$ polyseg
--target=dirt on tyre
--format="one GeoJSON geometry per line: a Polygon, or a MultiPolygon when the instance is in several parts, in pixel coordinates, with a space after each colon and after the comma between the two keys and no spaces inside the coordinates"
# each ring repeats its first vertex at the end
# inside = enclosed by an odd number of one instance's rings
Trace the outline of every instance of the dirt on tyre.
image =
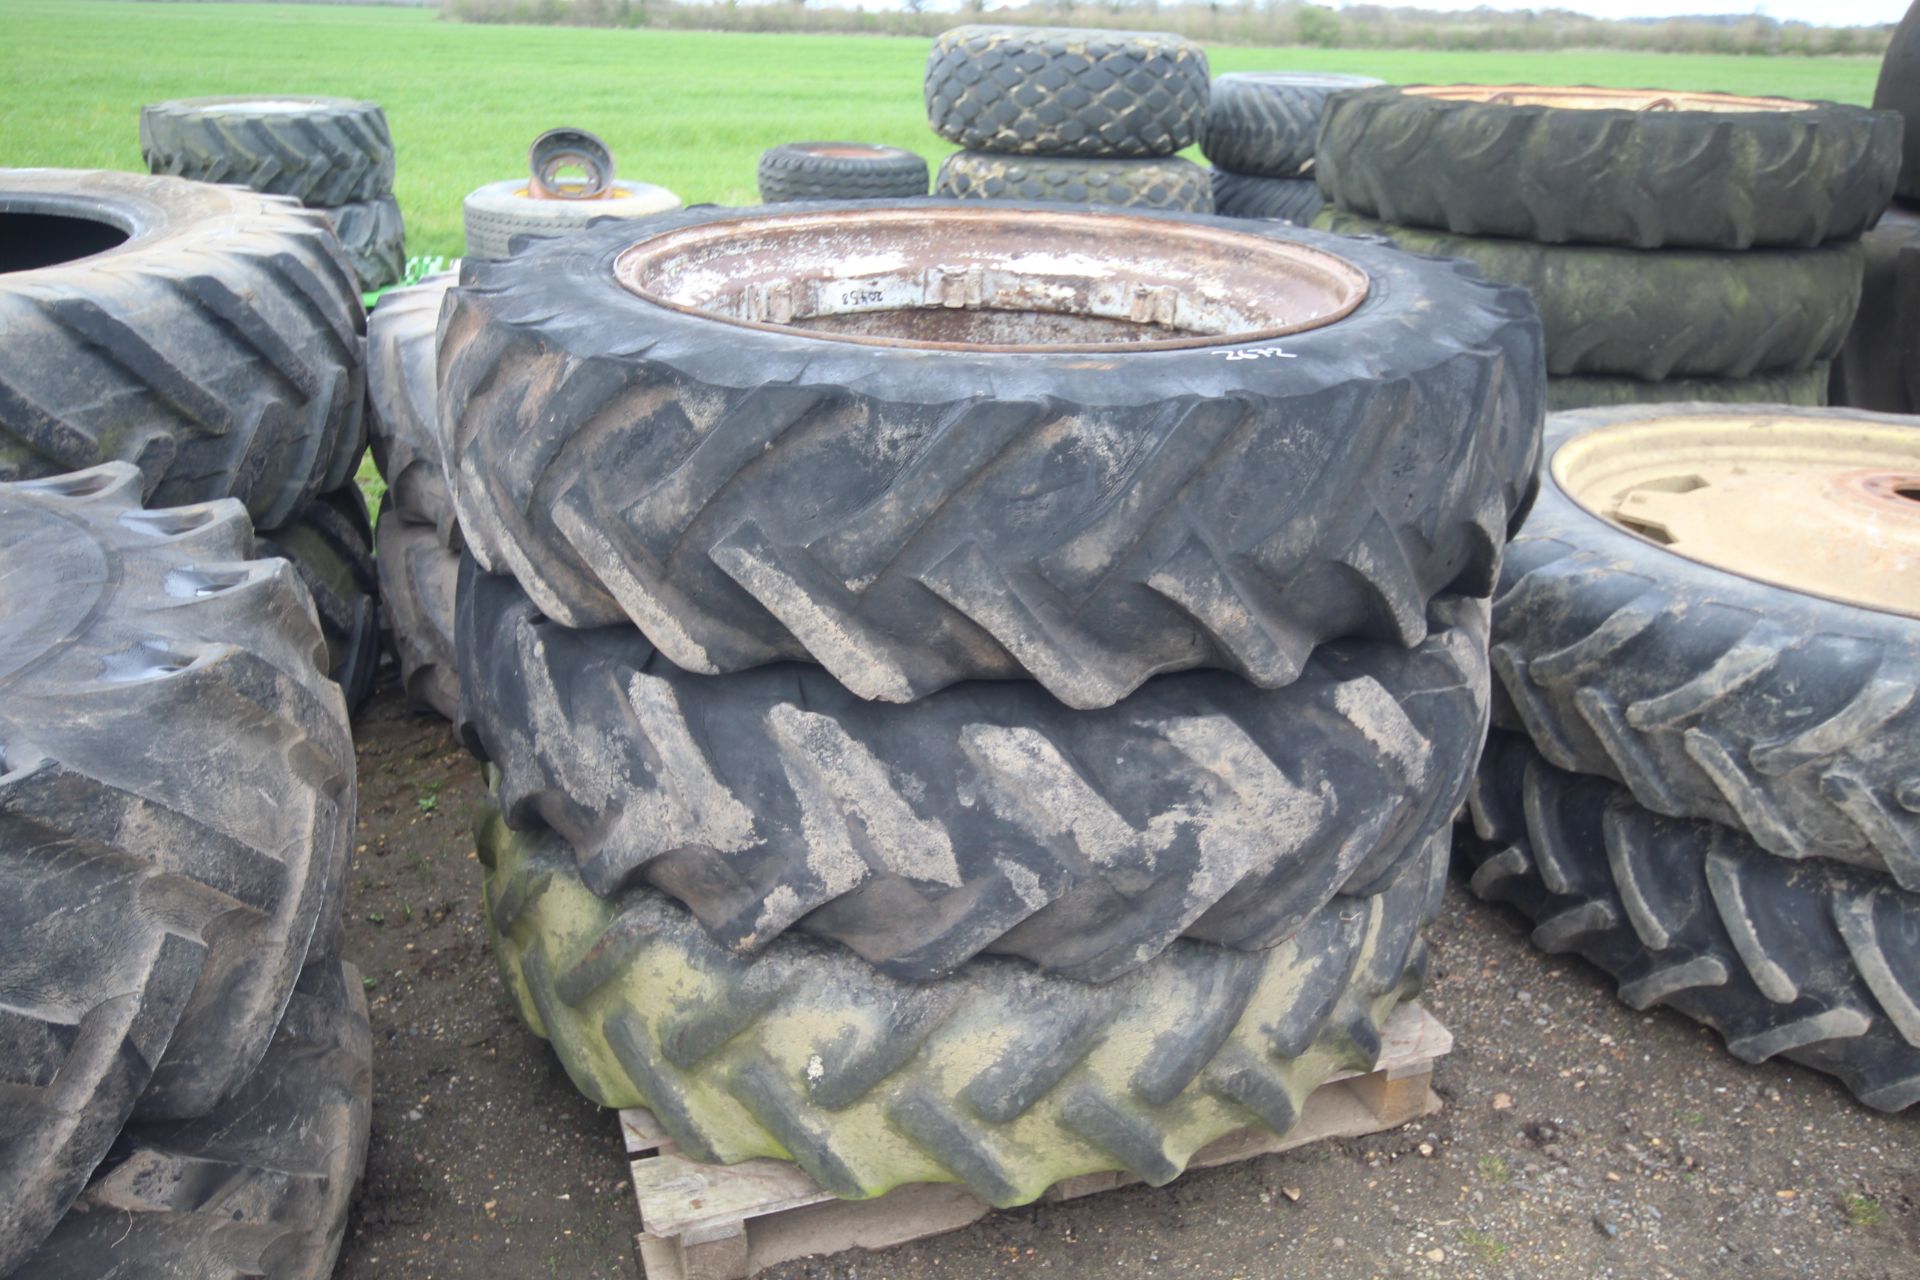
{"type": "Polygon", "coordinates": [[[336,206],[386,197],[392,190],[394,155],[387,119],[378,104],[339,98],[266,95],[175,100],[145,106],[140,117],[141,152],[151,172],[214,184],[239,184],[260,192],[290,196],[310,206],[336,206]]]}
{"type": "Polygon", "coordinates": [[[1338,892],[1360,893],[1393,875],[1448,826],[1462,801],[1486,721],[1485,606],[1456,599],[1436,603],[1429,637],[1413,650],[1369,641],[1323,645],[1291,686],[1263,692],[1224,672],[1163,675],[1110,708],[1075,712],[1029,682],[963,683],[905,707],[856,698],[818,667],[788,663],[716,677],[679,671],[628,625],[578,632],[548,622],[509,578],[474,573],[461,581],[458,635],[464,739],[500,771],[499,794],[510,826],[551,825],[570,841],[587,888],[604,896],[643,880],[686,904],[718,945],[743,954],[763,949],[790,927],[846,945],[889,976],[915,982],[944,976],[983,951],[1023,957],[1052,972],[1099,983],[1148,961],[1184,935],[1243,950],[1274,946],[1338,892]]]}
{"type": "Polygon", "coordinates": [[[972,25],[953,28],[937,37],[927,63],[924,94],[929,121],[937,134],[969,150],[1019,155],[1124,158],[1166,157],[1196,143],[1204,123],[1209,91],[1208,63],[1203,49],[1191,41],[1166,33],[972,25]]]}
{"type": "Polygon", "coordinates": [[[1622,407],[1688,403],[1774,405],[1819,408],[1828,405],[1834,365],[1823,360],[1798,373],[1766,373],[1744,378],[1673,378],[1657,381],[1622,376],[1588,375],[1557,376],[1548,378],[1547,403],[1550,413],[1622,407]]]}
{"type": "Polygon", "coordinates": [[[1638,248],[1688,247],[1742,250],[1755,246],[1807,247],[1858,236],[1875,222],[1890,201],[1899,164],[1901,127],[1896,114],[1842,104],[1657,90],[1461,85],[1375,88],[1342,93],[1328,101],[1314,169],[1327,200],[1341,209],[1400,224],[1547,243],[1582,242],[1638,248]]]}
{"type": "Polygon", "coordinates": [[[1882,66],[1873,102],[1874,108],[1896,112],[1904,119],[1903,154],[1897,190],[1899,195],[1908,201],[1920,201],[1920,4],[1910,8],[1892,36],[1882,66]]]}
{"type": "Polygon", "coordinates": [[[1616,977],[1621,999],[1638,1010],[1664,1004],[1716,1030],[1736,1057],[1753,1064],[1782,1056],[1836,1076],[1865,1104],[1898,1111],[1920,1101],[1920,900],[1886,879],[1819,858],[1798,863],[1775,856],[1726,826],[1654,815],[1613,782],[1555,769],[1520,734],[1493,733],[1471,803],[1473,830],[1460,841],[1478,896],[1512,904],[1535,923],[1533,942],[1547,952],[1576,952],[1616,977]]]}
{"type": "Polygon", "coordinates": [[[0,920],[8,942],[7,1034],[0,1069],[10,1100],[0,1171],[0,1269],[10,1269],[52,1229],[130,1117],[153,1120],[204,1116],[236,1091],[263,1056],[308,955],[332,945],[354,823],[354,759],[341,692],[322,675],[325,647],[311,604],[289,564],[251,559],[254,536],[234,501],[141,511],[139,471],[124,463],[0,488],[0,543],[9,549],[10,571],[0,577],[0,920]]]}
{"type": "Polygon", "coordinates": [[[209,1277],[271,1276],[276,1280],[329,1280],[343,1239],[350,1203],[364,1168],[371,1117],[371,1037],[362,980],[354,967],[333,959],[304,971],[264,1058],[239,1091],[203,1119],[134,1125],[122,1133],[83,1194],[15,1275],[22,1280],[91,1280],[102,1276],[209,1277]]]}
{"type": "Polygon", "coordinates": [[[953,153],[942,163],[935,184],[935,195],[958,199],[984,199],[1091,204],[1117,208],[1202,213],[1213,213],[1212,190],[1206,170],[1180,157],[1134,159],[1034,157],[967,151],[953,153]]]}
{"type": "Polygon", "coordinates": [[[1810,249],[1752,250],[1740,253],[1670,249],[1655,253],[1600,246],[1539,244],[1410,228],[1329,209],[1313,225],[1342,234],[1382,236],[1409,252],[1461,258],[1477,264],[1489,279],[1527,287],[1542,315],[1549,374],[1628,377],[1658,382],[1673,379],[1744,379],[1764,374],[1801,373],[1839,354],[1861,301],[1864,254],[1851,240],[1810,249]]]}
{"type": "Polygon", "coordinates": [[[1215,167],[1238,175],[1283,179],[1303,174],[1312,162],[1324,107],[1329,96],[1344,90],[1381,85],[1378,78],[1355,75],[1303,72],[1244,72],[1219,75],[1212,83],[1200,149],[1215,167]]]}
{"type": "Polygon", "coordinates": [[[443,544],[457,551],[461,542],[438,433],[436,377],[438,319],[446,294],[457,279],[450,271],[384,294],[368,320],[369,449],[388,488],[382,510],[396,510],[407,522],[429,524],[443,544]]]}
{"type": "Polygon", "coordinates": [[[139,466],[151,505],[177,506],[227,497],[240,498],[259,528],[275,528],[313,495],[345,484],[364,444],[364,317],[357,283],[321,213],[249,191],[124,173],[0,169],[0,333],[5,335],[6,359],[0,371],[0,481],[41,478],[120,459],[139,466]]]}
{"type": "Polygon", "coordinates": [[[896,147],[850,142],[785,143],[763,151],[758,164],[757,179],[761,199],[767,203],[809,200],[884,199],[926,196],[930,177],[926,161],[915,153],[896,147]]]}
{"type": "Polygon", "coordinates": [[[402,685],[411,700],[453,721],[460,717],[460,689],[454,633],[456,591],[461,555],[443,544],[429,526],[408,522],[399,512],[386,507],[379,518],[376,562],[383,620],[400,667],[402,685]]]}
{"type": "Polygon", "coordinates": [[[1739,831],[1777,857],[1828,858],[1887,873],[1906,890],[1920,888],[1920,596],[1914,566],[1920,546],[1920,434],[1911,420],[1850,411],[1677,405],[1557,415],[1549,420],[1542,488],[1526,526],[1508,549],[1495,611],[1493,663],[1505,700],[1496,700],[1497,722],[1525,732],[1555,767],[1612,778],[1658,814],[1711,820],[1739,831]]]}
{"type": "Polygon", "coordinates": [[[1218,666],[1270,688],[1291,682],[1317,642],[1346,636],[1419,644],[1434,595],[1490,591],[1507,524],[1531,487],[1543,393],[1539,323],[1523,291],[1484,284],[1468,268],[1281,225],[969,201],[781,211],[688,210],[635,230],[605,226],[496,264],[471,264],[446,313],[440,390],[460,525],[483,568],[516,577],[545,615],[574,628],[632,620],[682,670],[715,674],[790,658],[819,662],[860,698],[906,702],[963,679],[1034,679],[1074,708],[1110,706],[1157,672],[1218,666]],[[1116,295],[1101,284],[1120,260],[1158,287],[1116,295]],[[846,266],[882,252],[900,254],[899,274],[846,266]],[[1033,243],[1074,247],[1036,264],[1033,243]],[[693,265],[725,286],[699,293],[693,265]],[[921,306],[931,290],[959,305],[921,306]]]}
{"type": "Polygon", "coordinates": [[[1210,171],[1213,211],[1225,217],[1280,220],[1303,226],[1311,225],[1324,206],[1317,183],[1309,178],[1278,178],[1250,176],[1216,168],[1210,171]]]}
{"type": "Polygon", "coordinates": [[[1330,902],[1290,942],[1252,954],[1185,942],[1113,983],[1089,984],[1043,975],[1017,959],[980,958],[941,982],[910,984],[889,979],[841,948],[787,936],[750,961],[722,952],[670,898],[642,886],[602,899],[581,884],[572,854],[552,832],[513,833],[483,808],[477,826],[490,930],[506,985],[528,1026],[548,1040],[577,1087],[602,1106],[647,1106],[692,1159],[726,1164],[763,1156],[796,1162],[834,1195],[862,1199],[910,1182],[961,1183],[994,1205],[1026,1204],[1065,1176],[1122,1168],[1157,1186],[1171,1180],[1206,1142],[1253,1123],[1284,1133],[1296,1123],[1307,1094],[1339,1070],[1367,1070],[1379,1057],[1383,1019],[1418,988],[1427,964],[1420,932],[1444,887],[1445,837],[1380,894],[1330,902]]]}
{"type": "Polygon", "coordinates": [[[350,713],[358,711],[371,694],[380,654],[380,623],[378,584],[374,562],[373,531],[364,497],[355,482],[310,501],[279,529],[257,539],[256,557],[280,556],[290,561],[313,600],[327,645],[327,673],[342,689],[350,713]]]}

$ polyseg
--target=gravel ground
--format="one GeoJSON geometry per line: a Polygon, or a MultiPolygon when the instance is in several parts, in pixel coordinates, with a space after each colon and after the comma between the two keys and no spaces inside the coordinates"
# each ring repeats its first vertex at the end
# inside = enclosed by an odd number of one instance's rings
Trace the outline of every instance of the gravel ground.
{"type": "MultiPolygon", "coordinates": [[[[1435,1074],[1447,1110],[1415,1126],[1198,1173],[1159,1190],[1136,1188],[1007,1212],[924,1244],[789,1264],[763,1274],[777,1280],[1064,1276],[1361,1278],[1387,1276],[1563,1278],[1738,1276],[1876,1280],[1920,1276],[1920,1115],[1884,1116],[1859,1106],[1832,1080],[1791,1066],[1738,1064],[1705,1029],[1670,1013],[1639,1014],[1618,1003],[1597,970],[1530,950],[1519,915],[1479,903],[1456,884],[1432,937],[1436,966],[1426,1002],[1458,1040],[1435,1074]]],[[[369,1167],[337,1273],[341,1277],[637,1277],[630,1238],[638,1226],[614,1117],[576,1095],[543,1043],[525,1030],[500,989],[485,938],[467,819],[481,791],[479,772],[438,718],[410,708],[389,681],[358,720],[361,811],[344,952],[368,977],[375,1046],[374,1130],[369,1167]]]]}

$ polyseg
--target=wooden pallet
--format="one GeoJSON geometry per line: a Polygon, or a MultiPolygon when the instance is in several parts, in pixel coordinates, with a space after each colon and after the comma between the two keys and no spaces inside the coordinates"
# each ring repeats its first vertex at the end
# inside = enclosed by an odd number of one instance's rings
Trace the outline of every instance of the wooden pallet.
{"type": "MultiPolygon", "coordinates": [[[[649,1111],[635,1108],[619,1112],[642,1224],[636,1243],[645,1280],[742,1280],[782,1261],[858,1248],[877,1249],[958,1229],[995,1210],[961,1186],[943,1184],[907,1185],[875,1199],[851,1201],[834,1198],[794,1164],[759,1158],[727,1167],[704,1164],[682,1155],[649,1111]]],[[[1430,1087],[1434,1064],[1452,1049],[1452,1034],[1416,1002],[1397,1008],[1383,1030],[1383,1052],[1373,1071],[1336,1077],[1310,1095],[1293,1130],[1281,1137],[1259,1128],[1231,1134],[1196,1152],[1187,1167],[1206,1169],[1329,1139],[1378,1133],[1439,1111],[1441,1103],[1430,1087]]],[[[1051,1187],[1041,1199],[1060,1202],[1138,1182],[1131,1174],[1116,1172],[1071,1177],[1051,1187]]]]}

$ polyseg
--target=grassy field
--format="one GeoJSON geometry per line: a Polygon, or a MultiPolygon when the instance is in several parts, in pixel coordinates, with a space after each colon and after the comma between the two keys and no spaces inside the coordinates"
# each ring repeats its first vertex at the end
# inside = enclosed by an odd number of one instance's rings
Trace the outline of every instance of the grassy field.
{"type": "MultiPolygon", "coordinates": [[[[455,255],[461,250],[460,199],[480,183],[524,174],[524,147],[539,131],[560,123],[586,127],[608,139],[626,176],[662,183],[691,201],[753,202],[755,161],[763,147],[796,139],[862,139],[910,147],[935,161],[951,148],[927,129],[919,91],[927,42],[907,39],[472,26],[440,21],[431,10],[250,4],[133,4],[99,0],[0,0],[0,164],[141,168],[136,125],[141,103],[173,97],[272,91],[368,97],[385,105],[397,143],[399,196],[413,253],[455,255]]],[[[1427,53],[1218,47],[1209,51],[1216,71],[1282,67],[1365,72],[1399,82],[1532,81],[1773,93],[1866,103],[1879,69],[1874,60],[1623,54],[1427,53]]]]}

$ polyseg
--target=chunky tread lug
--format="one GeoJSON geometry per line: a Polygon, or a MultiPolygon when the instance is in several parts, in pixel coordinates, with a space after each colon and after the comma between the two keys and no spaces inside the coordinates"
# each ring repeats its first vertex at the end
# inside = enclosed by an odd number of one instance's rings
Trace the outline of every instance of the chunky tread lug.
{"type": "MultiPolygon", "coordinates": [[[[1201,149],[1218,173],[1226,170],[1240,176],[1282,179],[1299,177],[1310,168],[1326,100],[1335,92],[1379,85],[1382,81],[1367,76],[1297,72],[1253,72],[1220,74],[1212,82],[1201,149]]],[[[1233,216],[1286,216],[1242,213],[1220,208],[1233,216]]],[[[1221,193],[1216,177],[1216,204],[1221,193]]]]}
{"type": "Polygon", "coordinates": [[[1895,1112],[1920,1100],[1920,898],[1883,877],[1822,860],[1786,862],[1724,825],[1656,816],[1613,782],[1555,769],[1519,734],[1494,732],[1470,801],[1472,832],[1462,828],[1460,846],[1474,870],[1473,889],[1483,899],[1511,903],[1537,923],[1533,941],[1547,951],[1574,951],[1617,978],[1622,999],[1640,1010],[1662,1003],[1716,1030],[1739,1059],[1754,1063],[1780,1055],[1836,1076],[1866,1105],[1895,1112]]]}
{"type": "Polygon", "coordinates": [[[455,602],[461,555],[444,547],[430,528],[406,522],[398,512],[384,508],[379,519],[376,564],[383,618],[401,669],[402,685],[411,700],[454,722],[460,716],[460,688],[454,636],[455,602]]]}
{"type": "Polygon", "coordinates": [[[381,511],[393,510],[407,522],[431,525],[442,544],[456,550],[461,544],[438,430],[436,378],[438,320],[447,292],[456,283],[456,273],[445,272],[383,295],[368,320],[369,448],[388,489],[381,511]]]}
{"type": "Polygon", "coordinates": [[[490,928],[504,982],[530,1028],[550,1041],[576,1086],[601,1106],[647,1106],[689,1156],[722,1164],[763,1157],[794,1161],[836,1196],[868,1198],[909,1182],[959,1182],[999,1206],[1030,1202],[1056,1181],[1082,1173],[1125,1168],[1158,1185],[1172,1179],[1205,1143],[1251,1124],[1289,1129],[1309,1093],[1336,1071],[1371,1068],[1386,1015],[1417,991],[1427,965],[1421,930],[1445,874],[1445,833],[1386,890],[1367,898],[1338,897],[1315,913],[1295,939],[1253,954],[1184,941],[1127,976],[1096,986],[1042,974],[1015,960],[981,957],[941,982],[908,985],[887,977],[840,948],[787,936],[750,961],[718,949],[676,903],[644,886],[602,899],[578,879],[575,855],[550,831],[514,833],[484,808],[477,825],[490,928]]]}
{"type": "MultiPolygon", "coordinates": [[[[1736,828],[1778,857],[1827,857],[1888,873],[1908,890],[1920,889],[1920,626],[1911,619],[1802,594],[1685,559],[1604,521],[1573,501],[1548,474],[1526,526],[1508,549],[1495,609],[1493,667],[1504,697],[1496,700],[1495,723],[1525,731],[1555,766],[1622,782],[1648,808],[1675,817],[1702,818],[1736,828]]],[[[1649,416],[1724,413],[1690,406],[1561,414],[1548,420],[1547,453],[1587,432],[1649,416]]],[[[1905,419],[1826,409],[1822,418],[1907,424],[1905,419]]]]}
{"type": "Polygon", "coordinates": [[[289,560],[313,599],[327,643],[329,675],[342,689],[350,713],[358,711],[371,695],[380,653],[379,589],[373,550],[373,533],[363,495],[355,482],[310,501],[285,526],[256,540],[256,557],[278,556],[289,560]]]}
{"type": "Polygon", "coordinates": [[[1251,176],[1216,168],[1211,171],[1213,208],[1220,216],[1253,219],[1276,219],[1303,226],[1311,225],[1324,206],[1317,183],[1309,178],[1282,178],[1251,176]]]}
{"type": "Polygon", "coordinates": [[[1352,641],[1323,646],[1289,688],[1262,692],[1223,672],[1161,676],[1110,709],[1074,712],[1029,683],[968,681],[905,707],[859,700],[815,666],[787,663],[713,678],[677,670],[628,625],[580,632],[548,622],[510,579],[471,572],[462,581],[458,622],[464,739],[501,771],[500,796],[510,826],[550,825],[571,842],[586,886],[605,896],[642,880],[687,904],[720,946],[751,955],[791,926],[843,944],[900,981],[936,979],[984,951],[1017,955],[1078,980],[1105,981],[1146,961],[1183,935],[1244,949],[1273,946],[1331,897],[1389,880],[1459,809],[1485,731],[1485,605],[1457,599],[1436,603],[1432,631],[1418,647],[1352,641]]]}
{"type": "Polygon", "coordinates": [[[140,472],[117,462],[52,479],[0,486],[0,542],[10,553],[0,577],[0,930],[7,938],[0,1069],[9,1115],[0,1155],[0,1272],[8,1269],[52,1229],[130,1116],[157,1120],[204,1115],[239,1088],[265,1052],[304,962],[333,945],[354,821],[354,757],[341,693],[320,671],[326,648],[311,601],[286,562],[251,560],[253,534],[237,501],[142,511],[140,472]]]}
{"type": "Polygon", "coordinates": [[[1342,234],[1381,236],[1409,252],[1472,260],[1490,279],[1527,287],[1542,313],[1549,375],[1607,375],[1657,381],[1686,378],[1739,379],[1809,370],[1839,353],[1861,302],[1864,254],[1852,241],[1810,249],[1750,250],[1738,253],[1671,249],[1654,252],[1586,245],[1547,245],[1419,230],[1327,209],[1313,225],[1342,234]]]}
{"type": "Polygon", "coordinates": [[[1900,159],[1900,121],[1893,113],[1818,101],[1794,111],[1595,110],[1450,100],[1385,87],[1340,93],[1329,101],[1316,147],[1315,173],[1330,205],[1397,224],[1553,244],[1575,242],[1649,249],[1671,246],[1741,250],[1756,246],[1807,247],[1858,236],[1876,222],[1891,198],[1900,159]]]}
{"type": "Polygon", "coordinates": [[[263,1060],[236,1094],[202,1119],[131,1126],[121,1134],[90,1184],[49,1237],[13,1275],[18,1280],[329,1280],[344,1237],[352,1195],[364,1168],[371,1121],[371,1037],[361,977],[353,967],[337,960],[318,963],[304,971],[263,1060]]]}
{"type": "Polygon", "coordinates": [[[237,184],[265,193],[289,196],[309,206],[339,206],[380,199],[391,194],[395,164],[390,132],[383,110],[374,103],[335,98],[314,98],[308,110],[286,110],[289,99],[276,96],[260,110],[248,110],[245,99],[186,99],[144,106],[140,120],[140,146],[149,171],[206,183],[237,184]]]}
{"type": "Polygon", "coordinates": [[[1165,33],[971,25],[953,28],[938,36],[928,59],[924,93],[929,121],[940,136],[970,150],[1003,154],[1116,159],[1171,156],[1195,143],[1204,124],[1209,94],[1208,61],[1199,44],[1165,33]]]}
{"type": "MultiPolygon", "coordinates": [[[[715,674],[793,658],[819,662],[859,697],[906,702],[963,679],[1035,679],[1073,708],[1110,706],[1154,674],[1203,666],[1229,669],[1265,688],[1289,683],[1319,641],[1350,636],[1418,644],[1435,594],[1489,592],[1508,524],[1532,488],[1544,391],[1538,321],[1523,290],[1483,284],[1471,269],[1293,227],[1219,220],[1205,226],[1321,246],[1360,265],[1373,279],[1371,296],[1346,321],[1286,338],[1287,360],[1251,358],[1248,344],[1117,356],[898,350],[740,327],[646,302],[616,283],[612,266],[632,232],[599,227],[498,262],[469,262],[445,312],[439,406],[460,527],[483,568],[515,576],[547,617],[575,628],[632,620],[682,670],[715,674]]],[[[702,208],[657,219],[660,230],[740,215],[702,208]]]]}
{"type": "Polygon", "coordinates": [[[375,199],[327,208],[323,211],[336,234],[363,291],[372,291],[394,284],[404,277],[406,264],[404,223],[398,203],[391,195],[375,199]]]}
{"type": "Polygon", "coordinates": [[[119,222],[134,229],[128,241],[92,256],[0,274],[0,325],[8,355],[0,376],[0,482],[47,477],[119,459],[139,466],[150,506],[180,506],[233,496],[245,503],[257,529],[275,529],[313,496],[346,483],[364,445],[364,317],[357,285],[324,216],[275,197],[157,177],[105,172],[22,169],[0,172],[0,213],[50,213],[119,222]]]}
{"type": "Polygon", "coordinates": [[[856,200],[924,197],[928,192],[929,172],[925,158],[904,149],[860,144],[860,154],[835,153],[830,149],[847,144],[794,143],[767,148],[758,161],[757,182],[762,201],[768,203],[814,200],[856,200]]]}

